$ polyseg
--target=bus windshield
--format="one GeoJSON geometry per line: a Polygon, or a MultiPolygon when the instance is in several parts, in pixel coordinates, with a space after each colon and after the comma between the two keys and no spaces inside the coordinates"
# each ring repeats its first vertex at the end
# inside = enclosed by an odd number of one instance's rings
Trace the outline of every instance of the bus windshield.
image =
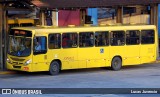
{"type": "Polygon", "coordinates": [[[18,30],[13,30],[15,31],[11,30],[11,32],[9,36],[9,41],[8,54],[15,56],[19,56],[23,57],[28,56],[31,54],[31,41],[32,41],[31,37],[28,37],[27,34],[24,33],[28,33],[26,31],[22,31],[22,32],[18,30]],[[15,33],[13,35],[13,32],[17,32],[15,33]]]}

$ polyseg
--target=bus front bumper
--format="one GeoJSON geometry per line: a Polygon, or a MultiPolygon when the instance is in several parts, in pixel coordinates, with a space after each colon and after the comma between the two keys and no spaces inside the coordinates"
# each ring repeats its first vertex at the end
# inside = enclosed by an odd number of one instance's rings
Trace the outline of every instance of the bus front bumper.
{"type": "Polygon", "coordinates": [[[21,64],[16,64],[8,63],[7,61],[7,69],[12,70],[21,71],[32,72],[31,69],[30,64],[26,66],[25,66],[21,64]]]}

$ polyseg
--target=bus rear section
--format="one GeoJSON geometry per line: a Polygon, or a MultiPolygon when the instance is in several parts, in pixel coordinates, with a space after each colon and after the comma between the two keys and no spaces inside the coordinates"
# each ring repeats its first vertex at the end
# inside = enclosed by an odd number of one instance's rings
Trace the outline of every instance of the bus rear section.
{"type": "Polygon", "coordinates": [[[110,47],[110,58],[112,63],[115,57],[122,62],[122,66],[131,65],[139,65],[139,64],[155,62],[157,57],[156,53],[157,51],[157,38],[155,27],[151,27],[153,26],[139,29],[133,28],[129,30],[123,31],[111,31],[110,36],[110,42],[111,40],[110,47]]]}

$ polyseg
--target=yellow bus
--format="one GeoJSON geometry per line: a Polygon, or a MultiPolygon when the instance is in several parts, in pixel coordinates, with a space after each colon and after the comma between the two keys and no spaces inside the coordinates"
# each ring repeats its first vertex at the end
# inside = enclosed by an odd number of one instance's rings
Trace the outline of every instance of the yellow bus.
{"type": "Polygon", "coordinates": [[[60,70],[75,69],[85,68],[104,67],[110,67],[114,70],[120,70],[122,66],[131,65],[136,65],[153,62],[156,60],[157,56],[158,38],[158,34],[154,25],[109,25],[104,26],[87,26],[77,27],[75,26],[63,27],[18,27],[11,29],[9,36],[9,44],[7,60],[7,68],[11,70],[25,71],[28,72],[48,71],[52,75],[58,74],[60,70]]]}
{"type": "Polygon", "coordinates": [[[35,20],[33,19],[8,19],[8,25],[10,30],[12,27],[24,27],[33,26],[35,24],[35,20]]]}

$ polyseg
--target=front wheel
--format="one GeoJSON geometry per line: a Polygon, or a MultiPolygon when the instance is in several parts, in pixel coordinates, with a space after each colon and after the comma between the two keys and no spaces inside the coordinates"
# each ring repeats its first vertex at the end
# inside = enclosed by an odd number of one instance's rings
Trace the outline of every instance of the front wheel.
{"type": "Polygon", "coordinates": [[[53,61],[50,66],[49,71],[50,75],[55,75],[59,74],[60,69],[60,65],[57,61],[53,61]]]}
{"type": "Polygon", "coordinates": [[[122,65],[122,59],[121,61],[120,57],[114,57],[112,61],[111,66],[112,70],[113,70],[117,71],[121,69],[122,65]]]}

